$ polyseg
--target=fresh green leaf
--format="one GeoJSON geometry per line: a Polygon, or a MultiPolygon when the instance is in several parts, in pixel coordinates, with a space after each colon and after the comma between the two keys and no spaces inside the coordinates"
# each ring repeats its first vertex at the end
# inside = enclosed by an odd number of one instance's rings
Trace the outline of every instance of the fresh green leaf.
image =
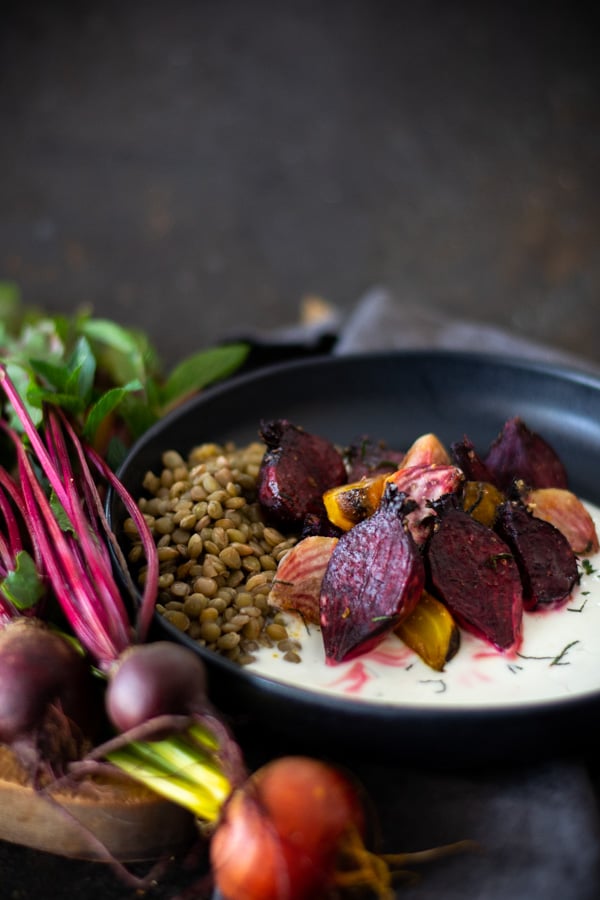
{"type": "Polygon", "coordinates": [[[110,320],[102,319],[90,319],[81,323],[80,327],[83,334],[97,344],[103,345],[96,349],[99,366],[107,371],[116,384],[122,384],[137,378],[144,381],[146,377],[150,354],[148,341],[142,334],[134,330],[125,328],[110,320]]]}
{"type": "Polygon", "coordinates": [[[231,374],[242,365],[249,351],[248,345],[241,343],[236,343],[201,351],[186,358],[172,370],[162,388],[161,394],[163,405],[167,407],[194,393],[210,384],[231,374]]]}
{"type": "Polygon", "coordinates": [[[57,391],[44,389],[36,385],[31,385],[28,390],[27,394],[27,398],[32,407],[37,408],[39,416],[43,403],[47,403],[52,404],[77,415],[82,414],[85,410],[86,406],[84,398],[74,393],[60,393],[57,391]]]}
{"type": "Polygon", "coordinates": [[[17,552],[15,569],[7,574],[0,584],[0,590],[7,599],[19,610],[26,610],[33,607],[41,598],[45,592],[44,586],[32,558],[25,550],[17,552]]]}
{"type": "Polygon", "coordinates": [[[70,374],[69,367],[65,364],[51,362],[45,359],[32,359],[29,361],[32,370],[46,382],[49,387],[59,392],[67,393],[70,374]]]}
{"type": "Polygon", "coordinates": [[[77,534],[69,517],[53,490],[51,491],[50,498],[50,505],[56,520],[63,532],[68,533],[77,534]]]}
{"type": "Polygon", "coordinates": [[[81,337],[77,341],[68,361],[70,373],[67,385],[67,392],[78,395],[86,405],[91,401],[96,371],[96,361],[89,343],[85,337],[81,337]]]}
{"type": "MultiPolygon", "coordinates": [[[[42,414],[41,407],[35,405],[35,399],[30,399],[29,394],[32,385],[31,374],[25,367],[12,361],[7,361],[6,370],[11,380],[14,384],[23,400],[26,408],[33,421],[37,426],[42,422],[42,414]]],[[[22,427],[20,421],[9,404],[6,409],[6,413],[10,426],[14,428],[18,433],[22,433],[22,427]]]]}
{"type": "Polygon", "coordinates": [[[119,413],[124,422],[130,430],[133,437],[138,438],[159,419],[158,413],[153,410],[147,403],[145,399],[136,394],[128,394],[124,396],[119,408],[119,413]]]}
{"type": "Polygon", "coordinates": [[[88,413],[86,419],[83,432],[83,437],[92,442],[99,427],[106,417],[120,406],[127,394],[141,390],[143,386],[139,380],[134,380],[121,387],[113,388],[105,393],[93,404],[88,413]]]}

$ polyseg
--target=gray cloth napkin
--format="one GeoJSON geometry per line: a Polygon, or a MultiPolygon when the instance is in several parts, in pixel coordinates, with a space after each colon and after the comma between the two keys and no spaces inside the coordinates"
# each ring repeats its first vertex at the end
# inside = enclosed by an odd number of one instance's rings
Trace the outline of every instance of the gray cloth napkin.
{"type": "MultiPolygon", "coordinates": [[[[584,763],[578,759],[561,759],[523,768],[460,774],[406,770],[375,765],[357,769],[380,815],[385,852],[416,850],[465,839],[477,841],[479,850],[421,866],[419,881],[398,886],[397,897],[406,900],[596,900],[600,895],[600,827],[594,787],[584,763]]],[[[398,302],[385,288],[376,287],[365,295],[346,319],[332,308],[315,321],[286,330],[285,339],[314,341],[319,333],[334,332],[338,335],[332,353],[339,355],[374,351],[435,348],[475,351],[561,364],[598,375],[600,367],[555,348],[530,341],[504,330],[478,322],[458,320],[420,306],[398,302]]]]}
{"type": "Polygon", "coordinates": [[[480,322],[453,318],[440,311],[413,304],[397,301],[385,287],[375,287],[363,297],[345,320],[333,309],[329,324],[325,318],[320,327],[338,325],[338,338],[333,352],[338,355],[373,351],[434,348],[483,352],[561,364],[591,372],[600,373],[600,367],[580,357],[551,346],[524,338],[504,329],[480,322]]]}

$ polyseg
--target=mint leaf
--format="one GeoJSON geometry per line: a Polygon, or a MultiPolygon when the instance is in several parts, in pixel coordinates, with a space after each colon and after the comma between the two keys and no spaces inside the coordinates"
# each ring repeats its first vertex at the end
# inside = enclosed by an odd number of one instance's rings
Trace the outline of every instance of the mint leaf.
{"type": "Polygon", "coordinates": [[[123,384],[136,378],[145,381],[149,360],[153,359],[153,355],[146,338],[141,333],[125,328],[110,320],[100,319],[89,319],[80,324],[81,332],[89,339],[102,346],[96,348],[96,355],[99,368],[105,369],[116,384],[123,384]]]}
{"type": "Polygon", "coordinates": [[[207,386],[208,385],[233,373],[245,360],[249,351],[248,344],[237,343],[201,351],[185,359],[172,370],[161,390],[161,398],[164,406],[169,406],[207,386]]]}
{"type": "MultiPolygon", "coordinates": [[[[30,373],[25,367],[17,363],[9,361],[6,365],[6,370],[22,399],[27,411],[37,427],[42,422],[42,416],[41,405],[36,405],[36,397],[29,397],[31,388],[35,386],[30,373]]],[[[21,423],[10,404],[7,404],[5,409],[10,426],[20,433],[23,431],[21,423]]],[[[2,397],[0,397],[0,404],[1,406],[2,397]]]]}
{"type": "Polygon", "coordinates": [[[86,408],[85,399],[73,393],[64,393],[53,390],[48,390],[35,385],[29,387],[27,394],[27,399],[32,406],[39,410],[44,402],[57,406],[74,414],[81,414],[86,408]]]}
{"type": "Polygon", "coordinates": [[[134,380],[121,387],[113,388],[104,393],[93,405],[89,410],[84,427],[83,436],[88,440],[92,442],[99,427],[106,417],[120,406],[127,394],[141,390],[143,386],[139,380],[134,380]]]}
{"type": "Polygon", "coordinates": [[[68,365],[55,363],[44,359],[37,359],[33,358],[28,362],[35,373],[40,376],[49,387],[59,392],[67,393],[70,375],[70,371],[68,365]]]}
{"type": "Polygon", "coordinates": [[[138,395],[129,393],[123,399],[119,407],[119,415],[130,430],[133,437],[138,438],[159,419],[158,413],[154,411],[147,401],[138,395]]]}
{"type": "Polygon", "coordinates": [[[79,396],[86,405],[91,401],[96,371],[96,362],[89,343],[85,337],[81,337],[77,341],[68,361],[69,376],[66,386],[67,392],[79,396]]]}

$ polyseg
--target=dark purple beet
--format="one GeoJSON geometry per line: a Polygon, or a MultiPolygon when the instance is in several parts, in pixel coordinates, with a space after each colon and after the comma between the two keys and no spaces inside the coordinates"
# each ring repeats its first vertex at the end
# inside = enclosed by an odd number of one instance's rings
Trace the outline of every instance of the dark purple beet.
{"type": "Polygon", "coordinates": [[[84,658],[69,641],[47,627],[37,619],[22,617],[13,620],[0,630],[0,742],[10,744],[28,733],[38,731],[43,725],[47,707],[52,704],[60,705],[66,720],[70,720],[80,727],[87,728],[94,714],[92,699],[92,679],[84,658]]]}
{"type": "Polygon", "coordinates": [[[205,669],[202,660],[191,650],[171,641],[157,641],[146,644],[132,646],[125,651],[111,675],[106,693],[105,703],[108,716],[118,730],[124,732],[141,725],[153,718],[165,715],[186,715],[204,710],[207,706],[205,669]]]}
{"type": "Polygon", "coordinates": [[[472,442],[465,436],[461,442],[456,442],[451,444],[451,453],[456,465],[460,467],[464,473],[466,480],[481,482],[489,482],[494,483],[494,479],[491,473],[477,452],[472,442]]]}
{"type": "Polygon", "coordinates": [[[510,547],[519,568],[523,589],[523,601],[526,609],[531,610],[539,606],[556,605],[568,599],[579,578],[576,558],[566,537],[549,522],[535,517],[519,502],[506,502],[499,507],[495,527],[501,537],[510,547]]]}
{"type": "Polygon", "coordinates": [[[567,475],[564,465],[552,447],[538,434],[530,430],[519,417],[514,417],[506,422],[502,430],[490,447],[487,455],[484,460],[486,466],[493,476],[492,481],[502,490],[508,490],[514,479],[520,479],[530,488],[554,487],[567,489],[567,475]]]}
{"type": "Polygon", "coordinates": [[[376,441],[365,435],[360,439],[353,442],[346,450],[346,458],[349,471],[348,482],[358,481],[362,478],[394,471],[399,467],[404,457],[404,452],[390,448],[385,441],[376,441]]]}
{"type": "Polygon", "coordinates": [[[393,484],[388,484],[379,507],[372,516],[362,521],[341,536],[334,549],[322,582],[320,601],[321,625],[326,658],[330,664],[350,659],[374,647],[407,615],[413,611],[422,593],[425,573],[422,557],[412,537],[404,525],[405,498],[393,484]]]}
{"type": "Polygon", "coordinates": [[[258,500],[268,519],[284,526],[301,526],[309,514],[326,518],[322,497],[327,489],[346,483],[347,477],[345,465],[341,454],[331,442],[319,436],[314,435],[283,419],[261,424],[260,434],[267,447],[258,478],[258,500]]]}
{"type": "Polygon", "coordinates": [[[311,536],[339,537],[343,534],[343,530],[331,522],[325,513],[321,515],[311,513],[306,516],[302,524],[300,539],[311,536]]]}
{"type": "Polygon", "coordinates": [[[521,581],[518,568],[510,549],[493,530],[482,524],[461,509],[451,506],[442,512],[439,524],[432,536],[427,549],[427,560],[432,592],[444,602],[459,624],[467,630],[487,640],[500,649],[506,649],[514,645],[519,635],[523,610],[521,581]]]}

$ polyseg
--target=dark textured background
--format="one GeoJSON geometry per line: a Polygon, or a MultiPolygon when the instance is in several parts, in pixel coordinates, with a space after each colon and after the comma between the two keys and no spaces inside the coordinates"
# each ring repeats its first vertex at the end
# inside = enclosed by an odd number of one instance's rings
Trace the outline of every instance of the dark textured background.
{"type": "Polygon", "coordinates": [[[168,360],[242,328],[265,329],[295,321],[303,294],[316,292],[347,311],[372,284],[385,284],[399,298],[495,323],[598,359],[600,263],[600,160],[598,31],[587,6],[569,3],[369,2],[365,0],[218,2],[134,2],[8,4],[0,30],[0,276],[18,281],[28,302],[69,310],[90,302],[98,312],[147,327],[168,360]]]}
{"type": "MultiPolygon", "coordinates": [[[[66,313],[90,304],[96,313],[147,329],[167,362],[231,334],[268,330],[295,322],[303,295],[317,293],[347,314],[371,285],[384,285],[401,301],[499,325],[600,362],[600,253],[600,52],[590,7],[572,3],[426,2],[192,0],[6,4],[0,25],[0,278],[17,282],[27,303],[66,313]]],[[[556,819],[554,780],[563,781],[560,769],[546,794],[523,772],[503,795],[497,782],[444,781],[433,787],[408,774],[371,771],[369,781],[396,849],[457,837],[451,825],[466,801],[474,828],[487,828],[486,808],[504,824],[514,814],[514,836],[492,862],[495,882],[480,858],[431,873],[409,896],[438,899],[473,873],[464,897],[497,897],[499,872],[514,873],[513,893],[522,869],[526,900],[552,896],[556,857],[551,834],[540,843],[539,872],[548,882],[535,891],[531,855],[520,848],[520,837],[556,819]],[[406,799],[399,810],[388,798],[391,780],[406,799]]],[[[120,898],[126,893],[107,872],[0,844],[0,899],[120,898]]],[[[580,862],[565,872],[577,900],[596,898],[595,807],[584,783],[569,840],[558,837],[564,856],[580,862]]],[[[173,897],[173,887],[152,896],[173,897]]]]}

